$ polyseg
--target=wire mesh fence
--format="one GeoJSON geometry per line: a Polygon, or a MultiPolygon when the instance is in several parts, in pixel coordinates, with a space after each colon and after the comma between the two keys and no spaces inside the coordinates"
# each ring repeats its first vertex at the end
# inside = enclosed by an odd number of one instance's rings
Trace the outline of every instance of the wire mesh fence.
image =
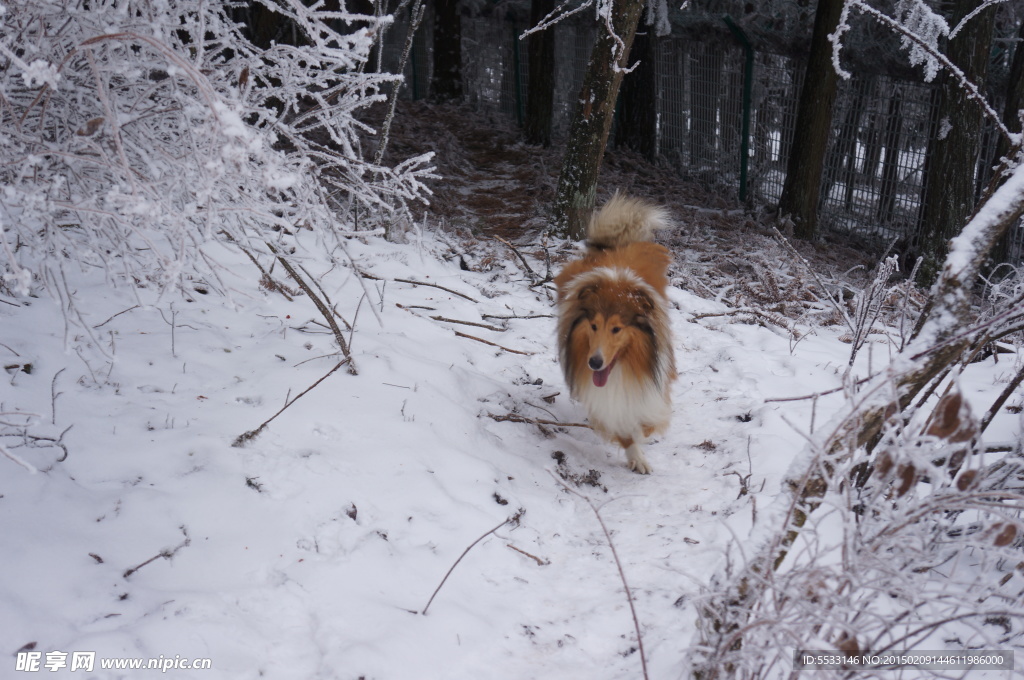
{"type": "MultiPolygon", "coordinates": [[[[781,195],[796,127],[796,114],[805,65],[800,59],[764,52],[754,54],[750,106],[744,106],[744,52],[738,42],[732,46],[719,39],[705,42],[669,36],[658,41],[657,152],[687,178],[739,198],[741,185],[743,119],[748,119],[745,196],[752,205],[776,205],[781,195]]],[[[928,144],[933,129],[938,93],[934,85],[869,74],[857,74],[839,84],[819,203],[819,224],[822,231],[880,240],[912,240],[919,229],[928,144]]],[[[525,21],[495,16],[463,17],[463,83],[467,101],[479,108],[499,111],[522,124],[526,103],[528,64],[526,44],[518,38],[529,26],[525,21]]],[[[556,139],[566,134],[597,30],[593,21],[579,18],[555,25],[555,93],[552,132],[556,139]]],[[[431,26],[428,19],[418,33],[411,61],[406,67],[407,86],[403,95],[415,99],[426,96],[430,73],[431,26]]],[[[384,63],[397,65],[408,19],[401,16],[390,32],[384,63]]],[[[990,174],[994,155],[994,135],[987,133],[975,174],[979,190],[990,174]]],[[[1010,236],[1010,261],[1019,262],[1024,256],[1024,231],[1019,224],[1010,236]]]]}
{"type": "Polygon", "coordinates": [[[739,51],[724,49],[718,45],[670,39],[661,41],[657,66],[660,86],[659,109],[658,149],[682,174],[705,184],[737,189],[739,180],[740,159],[741,89],[743,84],[742,55],[739,51]]]}
{"type": "Polygon", "coordinates": [[[840,86],[833,115],[833,128],[824,172],[819,218],[825,228],[889,240],[915,233],[919,219],[924,183],[924,171],[931,115],[936,103],[937,89],[926,85],[897,81],[883,76],[853,77],[840,86]]]}
{"type": "Polygon", "coordinates": [[[777,203],[781,195],[786,173],[786,166],[793,143],[796,125],[797,103],[803,79],[803,70],[791,58],[765,53],[756,56],[755,63],[756,84],[754,90],[751,159],[751,183],[754,188],[752,195],[754,201],[761,204],[777,203]]]}

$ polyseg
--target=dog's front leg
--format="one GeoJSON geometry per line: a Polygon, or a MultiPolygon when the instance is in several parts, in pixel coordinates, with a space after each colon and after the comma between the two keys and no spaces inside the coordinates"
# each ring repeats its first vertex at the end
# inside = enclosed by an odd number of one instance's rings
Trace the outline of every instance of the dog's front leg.
{"type": "Polygon", "coordinates": [[[634,442],[631,446],[626,449],[627,464],[630,469],[640,474],[649,474],[653,469],[647,460],[645,455],[642,449],[638,443],[634,442]]]}

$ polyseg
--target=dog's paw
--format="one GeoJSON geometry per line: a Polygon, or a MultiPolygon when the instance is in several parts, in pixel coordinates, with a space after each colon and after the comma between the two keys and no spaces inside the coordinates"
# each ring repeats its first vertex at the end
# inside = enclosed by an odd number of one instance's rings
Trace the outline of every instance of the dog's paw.
{"type": "Polygon", "coordinates": [[[654,470],[648,462],[642,451],[636,450],[638,451],[627,451],[627,465],[629,469],[640,474],[649,474],[654,470]]]}

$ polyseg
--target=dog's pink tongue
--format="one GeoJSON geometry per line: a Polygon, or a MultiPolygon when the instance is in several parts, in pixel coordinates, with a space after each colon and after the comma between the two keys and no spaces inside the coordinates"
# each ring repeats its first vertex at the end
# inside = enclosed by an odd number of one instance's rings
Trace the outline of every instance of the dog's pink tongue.
{"type": "Polygon", "coordinates": [[[613,364],[609,364],[603,369],[592,372],[594,385],[598,387],[604,387],[608,381],[613,364]]]}

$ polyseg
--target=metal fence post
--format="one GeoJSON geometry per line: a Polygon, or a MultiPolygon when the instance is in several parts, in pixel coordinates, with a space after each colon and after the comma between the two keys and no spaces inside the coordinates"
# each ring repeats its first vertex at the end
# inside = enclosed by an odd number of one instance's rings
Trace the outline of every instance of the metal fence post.
{"type": "Polygon", "coordinates": [[[752,104],[752,89],[754,54],[753,47],[745,34],[729,15],[724,15],[723,20],[743,47],[745,54],[742,113],[742,125],[740,151],[740,182],[739,197],[741,201],[746,201],[749,154],[750,120],[752,104]]]}

